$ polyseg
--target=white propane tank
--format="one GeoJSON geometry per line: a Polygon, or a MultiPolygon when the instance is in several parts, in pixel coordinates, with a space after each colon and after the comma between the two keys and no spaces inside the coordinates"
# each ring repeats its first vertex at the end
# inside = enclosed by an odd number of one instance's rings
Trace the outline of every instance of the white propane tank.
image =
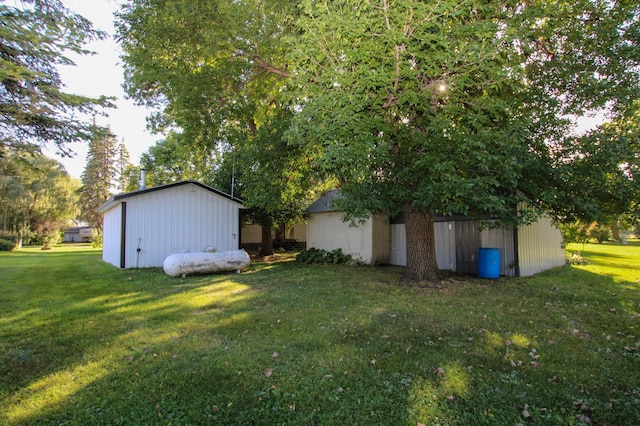
{"type": "Polygon", "coordinates": [[[246,251],[242,250],[234,250],[215,252],[199,252],[177,253],[171,255],[166,258],[163,263],[164,272],[169,276],[176,277],[192,274],[200,274],[227,271],[239,271],[247,267],[250,263],[250,258],[246,251]]]}

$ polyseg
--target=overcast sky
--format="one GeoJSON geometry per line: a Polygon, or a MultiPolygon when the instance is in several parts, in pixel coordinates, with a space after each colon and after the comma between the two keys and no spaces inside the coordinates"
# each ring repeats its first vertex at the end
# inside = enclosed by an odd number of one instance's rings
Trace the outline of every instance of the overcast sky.
{"type": "MultiPolygon", "coordinates": [[[[61,68],[61,76],[68,92],[82,95],[97,96],[103,95],[116,97],[117,109],[108,110],[109,117],[97,117],[98,124],[109,126],[120,142],[124,142],[129,152],[131,163],[139,164],[140,155],[163,136],[151,135],[146,129],[146,117],[149,111],[142,107],[136,107],[132,101],[126,100],[122,87],[123,79],[119,47],[112,37],[114,32],[113,14],[118,8],[119,0],[62,0],[66,6],[93,22],[95,27],[110,33],[110,38],[92,44],[87,47],[98,54],[91,56],[72,57],[77,66],[61,68]]],[[[87,143],[69,145],[76,155],[73,159],[64,159],[55,155],[53,150],[46,150],[47,154],[64,164],[67,171],[74,177],[80,177],[86,164],[87,143]]]]}

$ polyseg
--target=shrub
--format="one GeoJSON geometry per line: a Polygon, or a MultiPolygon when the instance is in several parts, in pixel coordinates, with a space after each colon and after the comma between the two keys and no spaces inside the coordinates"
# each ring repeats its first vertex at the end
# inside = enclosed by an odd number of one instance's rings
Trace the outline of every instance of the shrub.
{"type": "Polygon", "coordinates": [[[9,232],[11,231],[0,230],[0,239],[16,243],[20,240],[20,235],[17,233],[9,232]]]}
{"type": "Polygon", "coordinates": [[[103,243],[103,236],[100,232],[99,234],[94,228],[92,242],[92,246],[93,248],[97,248],[102,247],[103,243]]]}
{"type": "Polygon", "coordinates": [[[10,251],[14,250],[16,246],[16,242],[15,242],[1,238],[0,239],[0,251],[10,251]]]}
{"type": "Polygon", "coordinates": [[[587,232],[587,226],[579,222],[573,222],[575,223],[564,224],[560,224],[559,227],[563,237],[563,247],[572,242],[579,243],[586,243],[589,238],[587,232]]]}
{"type": "Polygon", "coordinates": [[[354,265],[360,263],[348,254],[344,254],[340,248],[330,251],[314,248],[310,248],[310,249],[303,251],[296,256],[296,261],[308,264],[314,263],[325,264],[347,264],[354,265]]]}
{"type": "Polygon", "coordinates": [[[597,225],[589,231],[589,236],[597,240],[601,245],[604,241],[608,241],[611,237],[611,231],[609,228],[602,225],[597,225]]]}

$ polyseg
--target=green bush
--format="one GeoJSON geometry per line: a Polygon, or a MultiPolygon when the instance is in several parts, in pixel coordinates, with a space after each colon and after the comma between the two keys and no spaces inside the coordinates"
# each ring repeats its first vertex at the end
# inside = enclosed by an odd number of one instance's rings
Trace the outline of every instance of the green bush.
{"type": "Polygon", "coordinates": [[[1,238],[0,239],[0,251],[10,251],[14,250],[16,246],[16,242],[15,242],[1,238]]]}
{"type": "Polygon", "coordinates": [[[608,241],[611,237],[611,231],[609,228],[602,225],[597,225],[589,231],[589,236],[597,240],[601,245],[604,241],[608,241]]]}
{"type": "Polygon", "coordinates": [[[309,264],[313,263],[326,264],[347,264],[354,265],[360,263],[348,254],[344,254],[340,248],[330,251],[315,248],[311,248],[298,254],[295,261],[302,263],[309,264]]]}
{"type": "Polygon", "coordinates": [[[94,228],[92,242],[92,247],[94,248],[98,248],[103,246],[103,236],[100,232],[99,234],[94,228]]]}
{"type": "Polygon", "coordinates": [[[17,244],[20,239],[20,235],[17,233],[9,232],[11,231],[0,230],[0,239],[12,242],[17,244]]]}
{"type": "Polygon", "coordinates": [[[579,243],[586,243],[588,240],[587,230],[587,226],[579,222],[573,222],[575,223],[563,224],[559,224],[559,228],[562,234],[563,238],[563,247],[570,243],[574,242],[579,243]]]}

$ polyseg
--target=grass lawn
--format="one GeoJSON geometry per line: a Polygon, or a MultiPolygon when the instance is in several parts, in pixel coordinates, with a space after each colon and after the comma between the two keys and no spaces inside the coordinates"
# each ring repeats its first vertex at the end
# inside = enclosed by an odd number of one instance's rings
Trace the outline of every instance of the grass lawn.
{"type": "Polygon", "coordinates": [[[613,244],[570,246],[569,251],[580,250],[589,264],[555,269],[530,278],[485,280],[453,276],[440,288],[415,288],[400,286],[401,268],[304,265],[289,261],[252,264],[247,273],[171,278],[159,270],[119,270],[102,262],[100,251],[82,245],[57,247],[50,251],[28,248],[12,253],[0,253],[0,425],[172,424],[337,425],[519,425],[640,425],[640,242],[633,239],[627,247],[613,244]]]}

